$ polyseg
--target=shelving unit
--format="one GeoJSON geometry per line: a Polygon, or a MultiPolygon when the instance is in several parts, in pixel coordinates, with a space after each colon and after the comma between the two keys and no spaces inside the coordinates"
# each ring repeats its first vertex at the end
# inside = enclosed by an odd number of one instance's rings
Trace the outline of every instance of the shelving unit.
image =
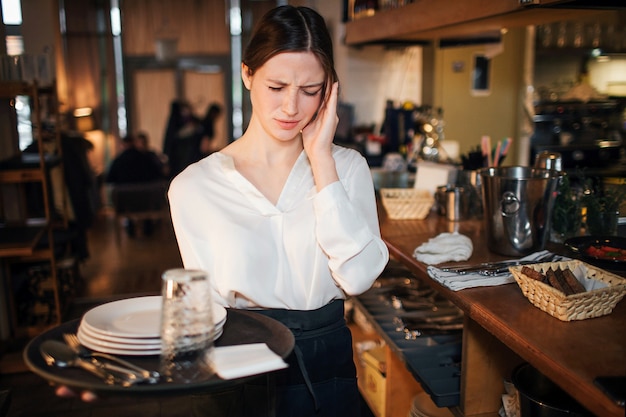
{"type": "Polygon", "coordinates": [[[367,377],[361,358],[355,349],[355,362],[357,370],[359,389],[367,405],[376,417],[406,417],[409,413],[414,397],[425,390],[409,369],[402,355],[398,354],[397,346],[388,344],[384,333],[360,302],[355,301],[355,311],[363,315],[366,324],[372,328],[366,331],[358,323],[352,323],[350,327],[354,343],[373,341],[382,345],[385,371],[384,376],[385,382],[382,387],[378,386],[372,388],[372,383],[367,377]],[[382,392],[372,392],[377,390],[382,388],[382,392]],[[381,402],[380,397],[386,399],[381,402]]]}
{"type": "Polygon", "coordinates": [[[517,0],[504,0],[497,2],[487,2],[479,0],[468,0],[461,2],[453,0],[422,0],[391,9],[378,11],[370,16],[362,17],[347,23],[345,41],[347,45],[362,45],[378,43],[389,44],[414,43],[418,44],[440,39],[497,39],[503,28],[520,27],[595,16],[611,16],[613,11],[604,9],[577,8],[575,2],[559,0],[543,0],[526,5],[517,0]]]}
{"type": "MultiPolygon", "coordinates": [[[[62,196],[63,206],[60,214],[53,208],[52,187],[50,176],[50,168],[57,167],[62,170],[62,148],[58,127],[54,136],[53,152],[46,151],[42,124],[44,116],[55,118],[57,128],[59,123],[58,105],[55,86],[41,87],[36,83],[14,82],[0,82],[0,98],[13,99],[18,96],[29,96],[31,103],[31,119],[33,130],[33,138],[37,145],[38,154],[21,153],[14,157],[0,162],[0,187],[11,187],[9,192],[4,188],[0,200],[0,207],[2,214],[0,225],[0,259],[3,264],[3,283],[6,287],[7,300],[13,333],[25,331],[29,334],[35,334],[46,327],[58,324],[62,321],[62,303],[55,249],[55,230],[67,228],[67,219],[65,207],[65,195],[62,196]],[[24,327],[19,325],[16,303],[14,298],[11,267],[17,264],[44,263],[49,264],[49,276],[37,284],[41,294],[51,294],[52,304],[49,308],[44,308],[46,319],[24,327]],[[26,190],[29,184],[34,184],[28,192],[40,192],[40,200],[43,206],[35,213],[28,204],[26,190]],[[7,216],[7,205],[11,207],[7,216]]],[[[4,137],[0,140],[16,140],[4,137]]]]}

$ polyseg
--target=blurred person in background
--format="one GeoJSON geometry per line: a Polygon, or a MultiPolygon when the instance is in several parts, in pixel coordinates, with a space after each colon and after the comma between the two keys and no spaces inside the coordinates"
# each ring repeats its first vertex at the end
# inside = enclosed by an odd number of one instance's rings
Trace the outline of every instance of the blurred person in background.
{"type": "Polygon", "coordinates": [[[203,132],[201,141],[199,145],[199,153],[197,156],[197,160],[201,159],[216,151],[215,138],[215,127],[216,121],[223,111],[222,106],[218,103],[212,103],[209,107],[205,116],[202,122],[203,128],[203,132]]]}
{"type": "Polygon", "coordinates": [[[170,113],[167,124],[163,144],[163,153],[167,156],[169,165],[169,174],[170,178],[174,177],[190,164],[198,160],[199,146],[203,133],[203,126],[201,121],[198,117],[194,115],[193,110],[190,104],[183,100],[174,100],[171,104],[170,113]]]}
{"type": "MultiPolygon", "coordinates": [[[[114,185],[125,184],[136,184],[147,183],[165,180],[165,169],[161,160],[157,154],[149,149],[148,137],[146,133],[141,132],[133,136],[127,136],[122,139],[122,151],[112,162],[106,176],[106,183],[114,185]]],[[[147,218],[143,223],[143,234],[147,236],[151,235],[153,230],[153,220],[147,218]]],[[[132,220],[127,219],[125,227],[129,236],[134,237],[136,233],[136,226],[132,220]]]]}

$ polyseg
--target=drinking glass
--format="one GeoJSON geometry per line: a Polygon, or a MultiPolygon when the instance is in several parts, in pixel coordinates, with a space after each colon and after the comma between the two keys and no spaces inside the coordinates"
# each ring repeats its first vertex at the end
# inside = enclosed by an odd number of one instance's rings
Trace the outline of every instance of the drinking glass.
{"type": "Polygon", "coordinates": [[[617,231],[619,216],[619,210],[599,209],[589,209],[588,207],[586,222],[588,234],[594,236],[617,236],[617,231]]]}
{"type": "Polygon", "coordinates": [[[211,286],[208,274],[204,271],[184,269],[172,269],[166,271],[162,276],[162,300],[161,339],[161,356],[160,360],[161,372],[167,382],[195,382],[208,379],[214,374],[212,363],[214,325],[212,315],[211,286]]]}

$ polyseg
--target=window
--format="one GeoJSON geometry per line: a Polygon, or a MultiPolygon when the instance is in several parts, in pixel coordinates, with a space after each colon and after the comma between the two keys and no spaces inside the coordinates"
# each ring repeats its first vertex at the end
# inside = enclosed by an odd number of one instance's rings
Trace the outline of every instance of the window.
{"type": "Polygon", "coordinates": [[[472,80],[471,91],[472,95],[479,96],[490,95],[490,59],[483,55],[475,55],[474,57],[472,71],[472,80]]]}
{"type": "MultiPolygon", "coordinates": [[[[12,56],[24,54],[24,47],[21,33],[22,17],[22,10],[20,0],[1,0],[2,8],[3,22],[5,26],[6,37],[5,41],[6,45],[7,55],[12,56]]],[[[15,106],[18,124],[19,147],[22,151],[33,142],[31,118],[31,111],[28,97],[24,96],[17,96],[15,106]]]]}

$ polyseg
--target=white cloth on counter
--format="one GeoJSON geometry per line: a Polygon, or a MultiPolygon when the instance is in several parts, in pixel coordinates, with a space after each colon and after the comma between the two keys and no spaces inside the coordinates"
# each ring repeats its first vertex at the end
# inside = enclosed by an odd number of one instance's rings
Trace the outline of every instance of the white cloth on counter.
{"type": "Polygon", "coordinates": [[[254,343],[250,344],[215,347],[214,352],[213,365],[217,374],[224,379],[233,379],[253,375],[285,368],[288,366],[280,356],[275,353],[264,343],[254,343]]]}
{"type": "MultiPolygon", "coordinates": [[[[468,288],[488,286],[496,286],[515,282],[513,275],[509,273],[495,276],[488,276],[477,273],[470,273],[460,274],[453,272],[443,271],[439,268],[430,265],[427,269],[429,276],[448,288],[454,291],[456,291],[468,288]]],[[[549,253],[546,249],[529,255],[518,260],[527,261],[541,258],[549,253]]],[[[556,259],[563,257],[557,257],[556,259]]],[[[510,260],[514,261],[515,259],[510,260]]]]}
{"type": "Polygon", "coordinates": [[[446,232],[428,240],[428,242],[424,243],[416,248],[413,255],[417,260],[428,265],[434,265],[451,261],[463,261],[469,259],[473,251],[473,245],[470,238],[457,232],[451,233],[446,232]]]}

